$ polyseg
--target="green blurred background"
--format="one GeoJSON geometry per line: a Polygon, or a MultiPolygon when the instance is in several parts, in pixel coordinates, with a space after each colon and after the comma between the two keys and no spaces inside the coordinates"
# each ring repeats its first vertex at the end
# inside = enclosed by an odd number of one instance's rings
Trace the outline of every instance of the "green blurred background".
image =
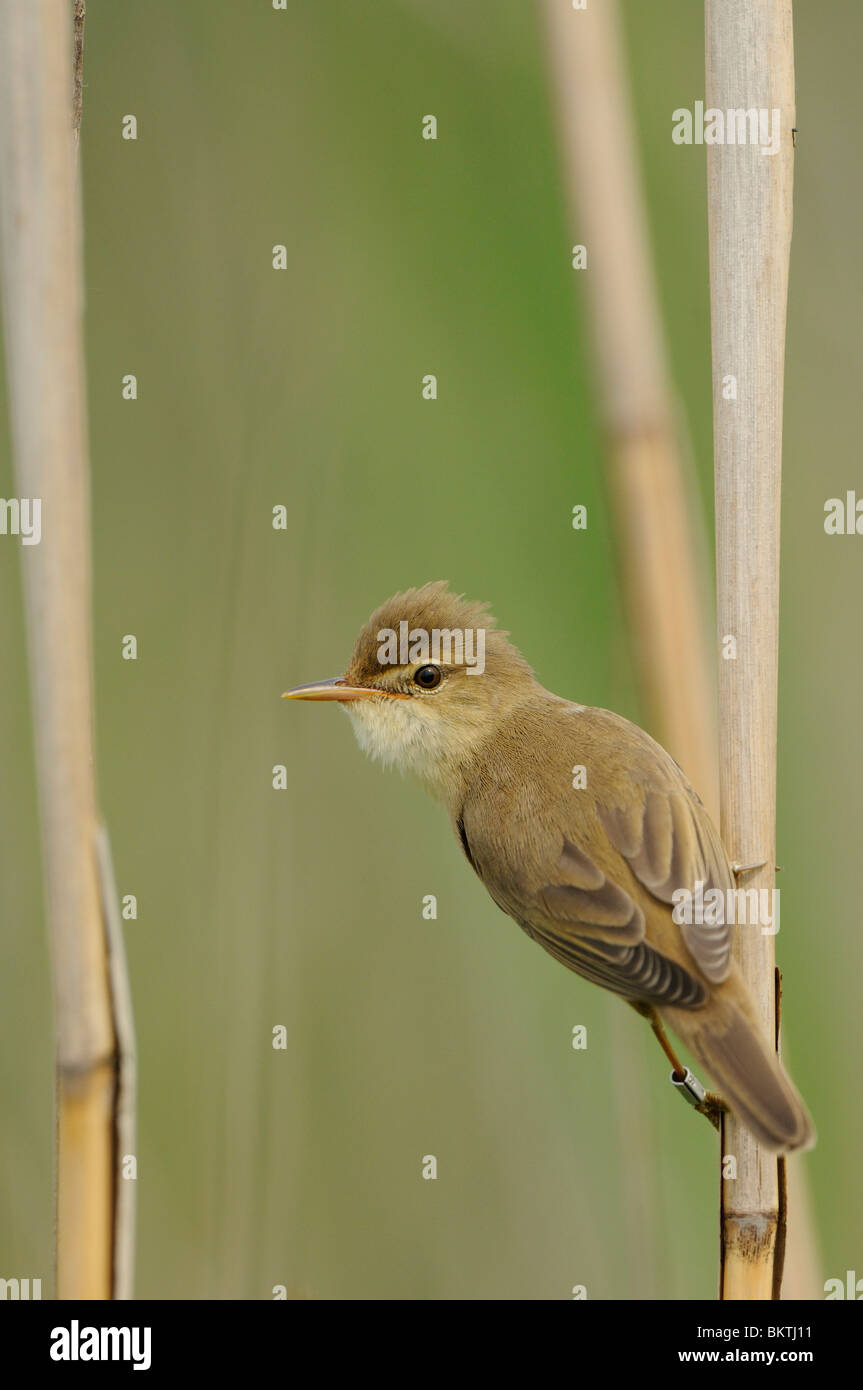
{"type": "MultiPolygon", "coordinates": [[[[538,10],[526,0],[323,0],[274,13],[268,0],[88,0],[82,145],[95,560],[95,647],[99,776],[121,893],[138,895],[139,919],[126,925],[139,1045],[139,1296],[269,1298],[276,1283],[298,1298],[567,1298],[582,1283],[591,1298],[711,1298],[716,1288],[717,1172],[713,1135],[670,1091],[661,1057],[635,1014],[558,967],[492,905],[421,788],[366,763],[337,709],[282,705],[285,686],[340,672],[368,611],[396,589],[437,577],[491,603],[548,687],[640,718],[615,571],[583,296],[574,275],[538,10]],[[570,528],[574,503],[589,505],[589,531],[570,528]],[[421,400],[421,376],[438,374],[439,400],[421,400]],[[419,138],[424,114],[439,116],[437,143],[419,138]],[[121,400],[123,374],[137,374],[139,400],[121,400]],[[124,114],[138,116],[138,142],[120,139],[124,114]],[[120,659],[124,634],[138,636],[138,661],[120,659]],[[288,246],[288,271],[271,269],[273,244],[288,246]],[[576,1023],[588,1025],[589,1051],[571,1050],[576,1023]],[[438,1181],[421,1180],[424,1154],[438,1156],[438,1181]],[[287,766],[288,790],[271,789],[273,765],[287,766]],[[275,1024],[287,1027],[288,1051],[272,1050],[275,1024]],[[436,922],[420,914],[427,893],[439,898],[436,922]],[[287,506],[288,530],[271,528],[275,505],[287,506]]],[[[815,1114],[821,1142],[808,1159],[824,1278],[860,1267],[859,974],[863,958],[858,902],[863,665],[858,640],[862,541],[824,536],[823,501],[859,484],[860,183],[858,179],[860,4],[797,4],[798,142],[786,408],[779,815],[786,1037],[795,1075],[815,1114]]],[[[0,543],[0,912],[0,1275],[51,1279],[53,1138],[51,1017],[17,542],[0,543]]],[[[655,254],[677,385],[686,407],[707,519],[711,507],[711,409],[704,150],[671,144],[671,111],[703,97],[702,8],[692,0],[623,4],[655,254]]],[[[0,495],[14,496],[4,403],[0,495]]]]}

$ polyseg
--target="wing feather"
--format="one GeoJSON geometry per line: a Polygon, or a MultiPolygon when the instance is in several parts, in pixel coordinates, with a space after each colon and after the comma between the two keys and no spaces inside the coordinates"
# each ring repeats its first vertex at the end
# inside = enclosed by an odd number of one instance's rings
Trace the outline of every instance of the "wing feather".
{"type": "MultiPolygon", "coordinates": [[[[612,844],[629,865],[636,877],[654,898],[671,905],[676,891],[684,889],[695,896],[700,883],[702,893],[714,888],[723,891],[733,887],[733,879],[724,849],[702,805],[686,784],[679,787],[647,790],[635,805],[640,807],[641,823],[639,831],[635,829],[637,817],[631,814],[622,834],[620,814],[614,808],[598,807],[599,815],[612,844]]],[[[699,967],[712,982],[722,982],[731,970],[732,925],[727,921],[682,923],[683,938],[699,967]]]]}

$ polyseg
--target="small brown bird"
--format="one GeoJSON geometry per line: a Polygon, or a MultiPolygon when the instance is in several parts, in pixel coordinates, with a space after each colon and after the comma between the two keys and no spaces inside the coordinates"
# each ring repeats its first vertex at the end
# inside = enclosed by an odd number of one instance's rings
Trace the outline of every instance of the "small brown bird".
{"type": "Polygon", "coordinates": [[[660,1017],[681,1037],[721,1089],[723,1100],[762,1143],[774,1151],[810,1148],[815,1134],[805,1107],[766,1039],[753,1001],[731,955],[732,926],[695,910],[679,924],[672,912],[676,891],[734,890],[734,877],[724,846],[702,803],[673,759],[641,729],[612,712],[569,702],[545,690],[483,604],[464,601],[439,581],[396,595],[375,611],[361,631],[344,677],[286,691],[286,698],[339,701],[350,715],[361,746],[369,755],[417,774],[446,806],[467,859],[499,907],[567,968],[622,996],[650,1019],[676,1070],[681,1066],[664,1038],[660,1017]]]}

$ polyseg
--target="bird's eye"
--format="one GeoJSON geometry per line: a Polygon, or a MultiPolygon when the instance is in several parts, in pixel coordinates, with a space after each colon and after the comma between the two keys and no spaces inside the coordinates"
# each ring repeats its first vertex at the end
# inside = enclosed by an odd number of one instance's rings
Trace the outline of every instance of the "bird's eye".
{"type": "Polygon", "coordinates": [[[437,666],[431,665],[423,665],[416,670],[413,677],[414,683],[426,690],[431,690],[439,686],[442,680],[442,672],[437,666]]]}

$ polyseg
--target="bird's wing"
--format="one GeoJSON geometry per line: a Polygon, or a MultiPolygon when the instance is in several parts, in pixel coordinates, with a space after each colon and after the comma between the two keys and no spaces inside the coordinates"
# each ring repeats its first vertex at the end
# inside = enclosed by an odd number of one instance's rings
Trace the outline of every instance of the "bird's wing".
{"type": "MultiPolygon", "coordinates": [[[[712,890],[725,891],[734,884],[724,847],[704,808],[681,774],[679,786],[634,784],[635,795],[626,805],[597,803],[597,813],[614,849],[624,858],[636,878],[653,897],[670,906],[676,890],[684,889],[698,897],[712,890]]],[[[731,967],[732,926],[729,921],[681,923],[682,938],[705,977],[716,984],[727,978],[731,967]]]]}
{"type": "Polygon", "coordinates": [[[675,924],[657,905],[671,906],[675,889],[726,888],[733,883],[725,851],[701,803],[672,759],[637,727],[603,711],[589,711],[599,739],[589,741],[587,787],[561,803],[558,797],[543,801],[540,781],[502,799],[490,816],[487,798],[467,798],[458,828],[475,868],[497,903],[554,956],[579,973],[616,992],[656,1003],[693,1007],[703,1002],[708,992],[691,965],[695,964],[711,983],[726,979],[730,969],[731,928],[726,924],[675,924]],[[662,921],[661,942],[654,941],[650,921],[662,921]],[[596,730],[601,715],[615,727],[596,730]]]}

